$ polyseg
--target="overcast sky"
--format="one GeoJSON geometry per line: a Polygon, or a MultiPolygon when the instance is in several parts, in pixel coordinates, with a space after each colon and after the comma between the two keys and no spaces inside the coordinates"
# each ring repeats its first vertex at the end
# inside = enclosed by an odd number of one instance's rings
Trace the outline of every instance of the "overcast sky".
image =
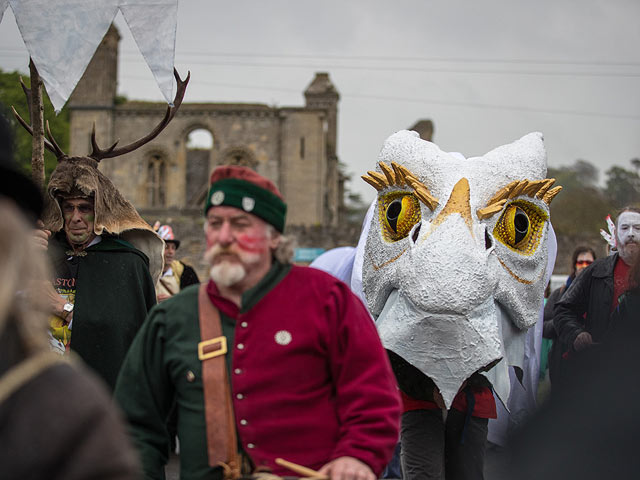
{"type": "MultiPolygon", "coordinates": [[[[355,178],[350,187],[370,201],[376,192],[357,177],[374,167],[381,144],[393,132],[413,125],[418,119],[429,118],[435,122],[434,142],[444,149],[475,157],[535,130],[544,133],[550,166],[568,165],[581,158],[594,164],[603,172],[615,163],[630,169],[629,160],[640,154],[640,0],[544,0],[532,1],[498,0],[431,1],[423,0],[329,0],[211,1],[181,0],[179,10],[175,64],[180,72],[193,72],[185,101],[257,102],[280,106],[303,106],[303,92],[318,70],[328,72],[340,94],[338,154],[355,178]]],[[[121,34],[118,91],[132,99],[162,100],[161,95],[121,16],[116,21],[121,34]]],[[[28,57],[9,8],[0,25],[0,69],[27,71],[28,57]]]]}

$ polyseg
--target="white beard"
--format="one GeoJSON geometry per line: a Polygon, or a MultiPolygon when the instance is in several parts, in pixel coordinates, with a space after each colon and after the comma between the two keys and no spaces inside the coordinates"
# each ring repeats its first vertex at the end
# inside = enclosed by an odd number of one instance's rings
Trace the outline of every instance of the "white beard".
{"type": "Polygon", "coordinates": [[[227,288],[234,285],[242,281],[246,277],[247,273],[243,265],[237,263],[224,261],[213,266],[210,270],[210,278],[219,286],[227,288]]]}

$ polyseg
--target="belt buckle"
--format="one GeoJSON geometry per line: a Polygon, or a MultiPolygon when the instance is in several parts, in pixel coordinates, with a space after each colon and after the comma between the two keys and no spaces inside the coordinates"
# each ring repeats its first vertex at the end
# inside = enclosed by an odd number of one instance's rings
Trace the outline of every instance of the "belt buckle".
{"type": "Polygon", "coordinates": [[[202,361],[222,355],[227,354],[227,340],[225,336],[221,336],[208,340],[199,342],[198,347],[198,358],[202,361]],[[205,353],[204,350],[205,347],[215,344],[215,343],[220,342],[220,348],[216,350],[209,352],[205,353]]]}

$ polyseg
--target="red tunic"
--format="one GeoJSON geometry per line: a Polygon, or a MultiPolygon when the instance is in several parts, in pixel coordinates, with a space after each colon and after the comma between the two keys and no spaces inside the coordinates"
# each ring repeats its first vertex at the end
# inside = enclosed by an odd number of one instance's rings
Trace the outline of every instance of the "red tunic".
{"type": "MultiPolygon", "coordinates": [[[[478,418],[497,418],[495,399],[489,387],[470,387],[474,397],[474,406],[471,415],[478,418]]],[[[415,410],[430,410],[439,408],[434,402],[416,399],[411,397],[403,392],[401,392],[404,412],[415,410]]],[[[468,408],[468,402],[464,391],[460,391],[454,398],[451,408],[466,413],[468,408]]]]}
{"type": "Polygon", "coordinates": [[[270,466],[276,474],[292,474],[273,463],[279,457],[316,469],[333,459],[343,456],[354,457],[369,465],[378,475],[390,459],[398,438],[401,406],[394,377],[374,324],[364,306],[344,283],[319,270],[294,266],[288,274],[251,309],[241,313],[236,306],[218,295],[215,285],[210,281],[208,291],[212,300],[222,313],[236,320],[235,335],[232,353],[232,391],[237,429],[242,446],[258,466],[270,466]]]}

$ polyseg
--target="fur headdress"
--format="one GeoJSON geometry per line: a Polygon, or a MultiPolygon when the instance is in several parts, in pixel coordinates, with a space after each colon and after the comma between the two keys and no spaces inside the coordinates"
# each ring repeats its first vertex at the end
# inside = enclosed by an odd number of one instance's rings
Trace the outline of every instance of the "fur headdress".
{"type": "Polygon", "coordinates": [[[94,197],[94,234],[99,235],[106,233],[118,235],[132,244],[149,258],[149,269],[154,281],[158,279],[162,269],[164,243],[145,220],[141,217],[131,203],[125,199],[108,177],[98,170],[98,161],[87,157],[70,157],[60,162],[52,174],[47,189],[47,196],[43,219],[46,229],[56,233],[64,228],[64,220],[59,202],[60,198],[81,192],[85,197],[94,197]]]}
{"type": "MultiPolygon", "coordinates": [[[[168,107],[163,120],[146,136],[124,147],[116,148],[118,141],[104,151],[98,146],[95,136],[95,124],[91,137],[93,150],[88,157],[69,157],[60,148],[55,141],[47,125],[47,140],[44,146],[58,156],[58,164],[52,174],[47,189],[47,197],[43,220],[45,227],[53,232],[57,232],[63,229],[64,221],[58,198],[74,196],[79,192],[85,196],[94,198],[94,234],[99,235],[106,233],[118,235],[149,257],[149,269],[155,283],[162,273],[164,242],[146,221],[142,219],[132,204],[123,197],[109,178],[98,169],[99,162],[105,158],[111,158],[131,152],[155,138],[169,123],[180,106],[189,80],[189,74],[183,82],[175,70],[174,71],[178,86],[173,106],[168,107]]],[[[14,114],[23,127],[32,133],[32,127],[19,116],[14,108],[14,114]]],[[[29,98],[28,91],[23,83],[23,89],[29,98]]]]}

